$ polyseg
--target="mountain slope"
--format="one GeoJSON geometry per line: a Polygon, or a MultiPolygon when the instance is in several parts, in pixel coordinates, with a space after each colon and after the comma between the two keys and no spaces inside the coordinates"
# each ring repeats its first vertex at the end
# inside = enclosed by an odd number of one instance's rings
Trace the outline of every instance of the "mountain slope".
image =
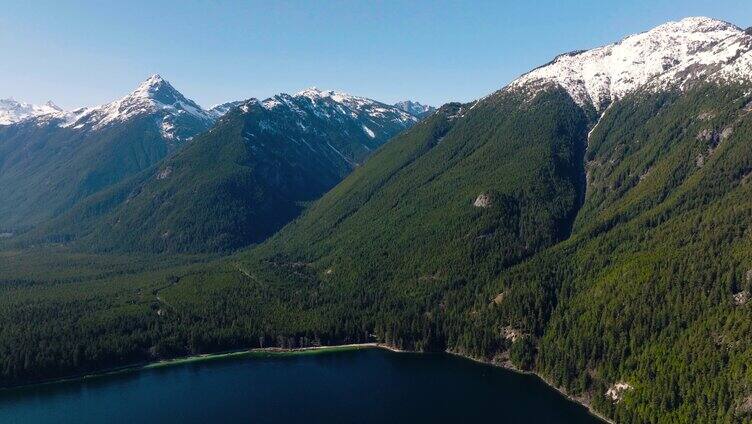
{"type": "Polygon", "coordinates": [[[282,94],[263,101],[252,99],[233,109],[210,130],[194,139],[182,151],[145,174],[110,193],[123,204],[102,212],[97,224],[88,221],[84,226],[78,218],[95,205],[106,204],[110,207],[118,201],[96,198],[50,226],[51,239],[60,240],[84,237],[81,243],[101,249],[163,251],[213,252],[233,249],[263,240],[299,214],[307,202],[314,201],[362,163],[369,154],[394,135],[415,123],[418,119],[398,109],[367,99],[336,92],[309,89],[293,96],[282,94]],[[127,190],[128,198],[121,197],[127,190]]]}
{"type": "MultiPolygon", "coordinates": [[[[103,309],[90,293],[78,294],[78,307],[37,301],[32,308],[2,307],[5,337],[0,337],[5,382],[37,376],[52,357],[60,364],[54,376],[96,366],[241,347],[288,346],[377,340],[408,349],[446,350],[490,362],[531,370],[618,422],[692,423],[745,422],[752,420],[752,302],[752,192],[752,74],[736,73],[749,55],[745,32],[722,21],[694,18],[663,26],[609,47],[562,57],[476,103],[447,105],[395,138],[265,243],[204,267],[144,281],[160,293],[156,300],[127,284],[105,302],[121,301],[117,309],[103,309]],[[642,67],[639,58],[622,73],[610,74],[609,57],[626,58],[618,49],[652,46],[638,56],[666,59],[667,68],[642,67]],[[39,345],[38,339],[64,342],[65,349],[39,345]],[[62,317],[64,324],[46,325],[42,316],[62,317]],[[92,315],[91,308],[98,308],[95,321],[75,317],[92,315]],[[575,77],[558,68],[564,60],[575,77]]],[[[250,104],[227,116],[228,130],[272,129],[263,105],[250,104]]],[[[14,272],[15,288],[31,283],[14,272]]],[[[288,101],[281,97],[265,106],[282,107],[288,101]]]]}
{"type": "Polygon", "coordinates": [[[509,89],[523,90],[532,93],[551,84],[563,87],[579,105],[591,105],[602,112],[611,102],[639,89],[657,91],[686,88],[687,84],[703,80],[728,81],[747,80],[752,72],[752,37],[733,24],[703,17],[695,17],[667,23],[643,33],[627,37],[620,42],[590,50],[568,53],[559,56],[551,62],[524,75],[510,84],[509,89]]]}
{"type": "Polygon", "coordinates": [[[597,50],[567,56],[520,78],[507,88],[461,110],[444,108],[386,147],[268,242],[238,257],[238,266],[256,279],[284,288],[292,280],[315,300],[306,303],[326,334],[375,334],[378,339],[408,349],[443,349],[536,371],[620,422],[733,422],[750,418],[752,344],[746,335],[752,325],[749,313],[752,256],[748,175],[752,174],[752,74],[739,74],[749,56],[750,37],[741,30],[721,21],[694,18],[660,27],[610,47],[616,50],[636,45],[653,47],[638,57],[661,57],[674,64],[659,71],[634,65],[607,77],[598,71],[601,58],[621,60],[623,53],[597,50]],[[579,69],[572,78],[559,65],[577,57],[588,58],[580,67],[567,63],[568,69],[579,69]]]}
{"type": "Polygon", "coordinates": [[[127,122],[135,117],[148,116],[154,120],[159,126],[162,137],[169,142],[179,142],[184,141],[197,133],[206,129],[212,124],[217,111],[213,113],[205,111],[193,101],[186,98],[159,75],[155,74],[151,76],[139,85],[135,91],[120,99],[105,105],[89,108],[80,109],[67,114],[66,121],[62,126],[76,129],[91,130],[95,131],[117,123],[127,122]]]}
{"type": "Polygon", "coordinates": [[[58,112],[30,118],[8,126],[0,126],[0,203],[0,227],[11,231],[34,225],[62,213],[87,196],[149,167],[175,150],[194,135],[208,128],[215,118],[184,97],[159,76],[155,75],[143,82],[134,92],[123,98],[106,105],[69,112],[58,112]]]}
{"type": "Polygon", "coordinates": [[[532,335],[538,345],[529,365],[566,389],[590,399],[597,408],[620,422],[731,422],[749,418],[750,410],[742,407],[750,396],[748,364],[752,356],[752,346],[745,334],[752,324],[746,300],[751,288],[748,270],[752,268],[752,247],[749,242],[751,208],[747,178],[752,170],[752,125],[750,83],[737,86],[702,85],[688,91],[628,96],[611,107],[591,135],[588,154],[589,180],[588,193],[570,240],[501,275],[499,283],[486,289],[486,294],[504,292],[506,298],[498,307],[486,309],[484,318],[532,335]],[[619,383],[628,388],[614,398],[606,393],[619,383]]]}

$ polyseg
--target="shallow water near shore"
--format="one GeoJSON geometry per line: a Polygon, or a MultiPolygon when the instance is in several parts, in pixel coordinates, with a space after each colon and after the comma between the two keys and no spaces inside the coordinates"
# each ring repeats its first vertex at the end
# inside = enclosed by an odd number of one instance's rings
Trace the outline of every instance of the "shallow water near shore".
{"type": "Polygon", "coordinates": [[[488,421],[504,423],[600,423],[585,408],[565,398],[534,376],[520,374],[445,354],[395,353],[380,349],[356,349],[309,355],[269,355],[231,356],[215,360],[183,363],[85,379],[0,391],[0,423],[70,423],[245,422],[264,423],[298,421],[313,423],[439,422],[465,422],[488,421]]]}

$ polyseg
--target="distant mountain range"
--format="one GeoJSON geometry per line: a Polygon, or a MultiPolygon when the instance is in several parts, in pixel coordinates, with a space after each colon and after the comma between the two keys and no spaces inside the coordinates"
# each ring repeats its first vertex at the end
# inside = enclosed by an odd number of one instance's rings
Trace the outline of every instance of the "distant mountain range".
{"type": "Polygon", "coordinates": [[[281,94],[262,101],[254,99],[224,103],[207,110],[185,97],[159,75],[153,75],[128,95],[109,104],[66,112],[58,108],[13,104],[13,123],[0,128],[0,194],[14,200],[0,206],[0,228],[15,233],[33,228],[34,240],[73,241],[87,235],[89,244],[109,249],[128,249],[197,251],[226,250],[261,240],[301,212],[304,205],[332,187],[389,138],[417,122],[419,118],[396,107],[344,93],[309,89],[294,95],[281,94]]]}
{"type": "MultiPolygon", "coordinates": [[[[94,193],[148,168],[176,150],[187,140],[212,126],[216,118],[182,95],[157,74],[144,81],[135,91],[124,97],[104,105],[67,112],[52,106],[43,107],[25,106],[29,113],[15,113],[12,125],[0,125],[0,195],[5,201],[0,204],[0,228],[14,231],[32,226],[67,210],[79,201],[94,193]]],[[[17,111],[25,108],[13,107],[17,111]]]]}
{"type": "Polygon", "coordinates": [[[46,115],[55,115],[61,113],[63,110],[50,101],[43,105],[35,105],[17,101],[13,99],[0,99],[0,125],[10,125],[24,120],[46,115]]]}
{"type": "Polygon", "coordinates": [[[420,103],[408,100],[395,103],[394,106],[402,110],[420,118],[423,118],[427,116],[436,111],[436,108],[432,106],[424,105],[420,103]]]}

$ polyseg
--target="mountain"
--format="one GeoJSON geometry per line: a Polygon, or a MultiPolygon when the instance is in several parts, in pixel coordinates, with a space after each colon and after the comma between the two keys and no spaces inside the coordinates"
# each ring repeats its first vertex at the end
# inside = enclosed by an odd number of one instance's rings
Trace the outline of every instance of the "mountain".
{"type": "Polygon", "coordinates": [[[193,101],[186,98],[159,75],[155,74],[149,77],[137,87],[135,91],[124,97],[111,103],[95,107],[79,109],[66,115],[66,122],[60,126],[86,131],[95,131],[110,126],[128,122],[137,117],[149,116],[159,127],[162,138],[169,143],[179,143],[206,129],[213,124],[214,119],[218,116],[217,111],[213,113],[205,111],[193,101]]]}
{"type": "Polygon", "coordinates": [[[227,113],[232,109],[244,103],[243,101],[232,101],[220,104],[214,106],[208,110],[208,113],[216,119],[217,119],[223,116],[227,113]]]}
{"type": "Polygon", "coordinates": [[[612,102],[639,89],[654,91],[665,91],[671,89],[682,89],[699,81],[732,81],[747,80],[752,70],[752,42],[749,34],[732,24],[708,18],[698,17],[665,24],[646,32],[628,37],[619,42],[591,50],[562,54],[550,63],[534,70],[513,82],[509,88],[523,90],[535,94],[540,88],[553,84],[563,87],[580,106],[593,106],[600,113],[612,102]]]}
{"type": "Polygon", "coordinates": [[[420,103],[408,100],[395,103],[394,106],[417,117],[422,119],[427,116],[436,111],[436,108],[432,106],[424,105],[420,103]]]}
{"type": "Polygon", "coordinates": [[[80,239],[82,245],[107,250],[134,250],[184,252],[213,252],[230,250],[263,240],[300,214],[307,202],[313,201],[340,181],[390,138],[417,122],[417,118],[396,108],[372,100],[343,93],[312,88],[293,95],[281,94],[265,100],[249,99],[231,110],[208,131],[196,137],[179,152],[143,174],[91,199],[44,229],[47,238],[57,240],[80,239]],[[90,216],[96,223],[81,220],[90,216]]]}
{"type": "Polygon", "coordinates": [[[726,22],[689,17],[593,50],[562,55],[474,103],[449,103],[374,151],[366,162],[358,159],[385,129],[376,125],[377,108],[390,124],[400,120],[384,105],[317,90],[242,104],[160,166],[109,190],[127,200],[111,203],[106,195],[86,211],[117,210],[98,231],[81,239],[96,245],[108,231],[131,235],[137,244],[160,247],[154,236],[180,230],[181,243],[210,237],[212,249],[234,234],[221,224],[201,229],[202,222],[231,222],[248,216],[270,228],[282,224],[246,205],[297,190],[303,181],[320,188],[335,182],[336,175],[322,182],[314,177],[338,162],[348,175],[265,242],[210,263],[138,274],[130,267],[108,280],[115,259],[102,260],[102,273],[87,256],[74,277],[65,272],[45,279],[39,270],[63,260],[38,254],[26,260],[5,254],[8,294],[3,300],[0,341],[2,382],[17,382],[169,357],[242,348],[379,341],[403,349],[449,352],[534,373],[617,423],[732,423],[752,420],[752,241],[752,72],[752,35],[726,22]],[[346,123],[349,137],[333,138],[340,123],[346,123]],[[280,191],[282,168],[294,183],[280,191]],[[322,163],[314,172],[305,172],[308,163],[322,163]],[[170,215],[188,209],[194,218],[170,215]],[[177,227],[159,227],[162,222],[182,222],[177,227]]]}
{"type": "Polygon", "coordinates": [[[35,105],[16,101],[12,99],[0,99],[0,125],[10,125],[24,120],[33,118],[44,115],[56,115],[61,113],[63,110],[50,101],[43,105],[35,105]]]}
{"type": "MultiPolygon", "coordinates": [[[[378,151],[371,159],[266,242],[237,256],[212,275],[199,277],[186,291],[214,284],[233,294],[255,281],[264,282],[294,309],[276,334],[282,341],[302,333],[342,342],[375,339],[406,349],[445,350],[479,359],[533,371],[617,422],[747,422],[752,415],[750,294],[752,290],[752,201],[752,147],[752,36],[729,23],[705,18],[688,18],[591,50],[563,55],[475,103],[446,105],[378,151]]],[[[232,299],[211,287],[209,304],[236,310],[252,300],[232,299]]],[[[176,293],[173,300],[190,298],[176,293]]]]}
{"type": "MultiPolygon", "coordinates": [[[[158,75],[153,75],[139,85],[137,89],[125,97],[105,105],[66,112],[51,108],[14,107],[14,111],[33,110],[37,112],[8,126],[0,126],[0,198],[5,199],[0,204],[0,228],[13,231],[37,224],[51,217],[59,215],[87,196],[112,185],[151,166],[173,152],[187,140],[210,127],[216,117],[182,95],[158,75]]],[[[14,112],[14,116],[26,116],[21,113],[14,112]]]]}

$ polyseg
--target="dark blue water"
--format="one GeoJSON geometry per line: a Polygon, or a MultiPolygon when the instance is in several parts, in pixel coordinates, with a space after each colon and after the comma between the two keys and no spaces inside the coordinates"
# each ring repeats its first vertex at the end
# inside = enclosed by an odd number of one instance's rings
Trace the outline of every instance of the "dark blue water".
{"type": "Polygon", "coordinates": [[[327,423],[440,422],[557,423],[598,423],[583,407],[567,400],[535,378],[445,355],[404,354],[372,349],[354,351],[309,355],[225,359],[173,366],[70,382],[65,382],[0,392],[0,423],[166,423],[248,422],[257,423],[288,422],[327,423]]]}

